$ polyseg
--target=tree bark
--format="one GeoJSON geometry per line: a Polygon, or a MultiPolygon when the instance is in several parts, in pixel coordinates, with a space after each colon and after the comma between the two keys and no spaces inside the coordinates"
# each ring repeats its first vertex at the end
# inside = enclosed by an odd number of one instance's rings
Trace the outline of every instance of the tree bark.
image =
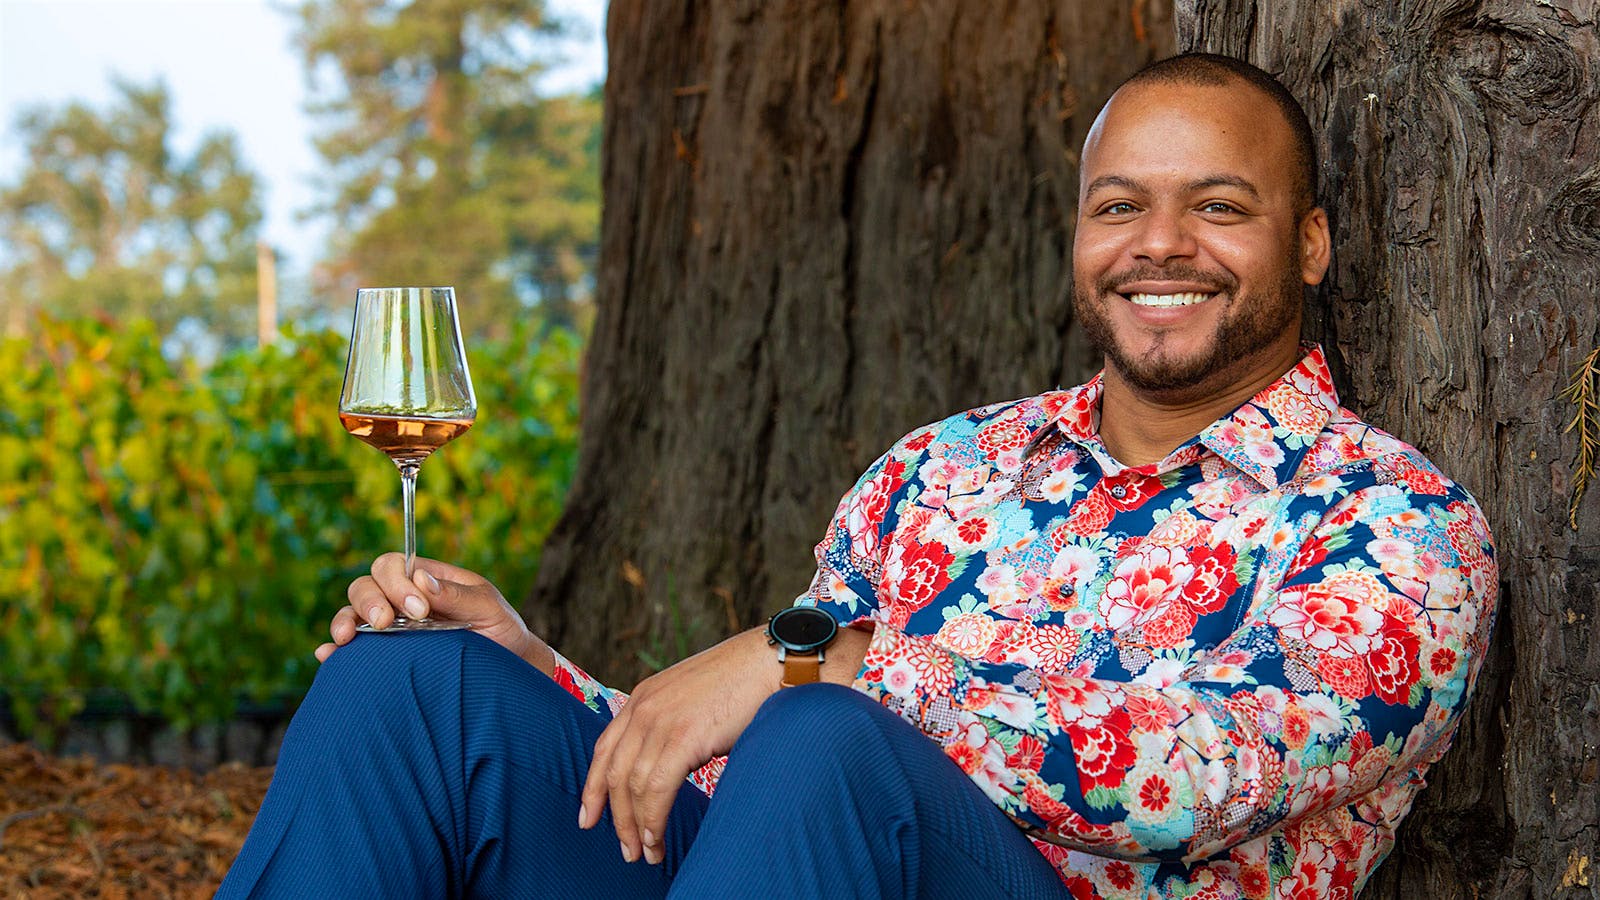
{"type": "Polygon", "coordinates": [[[1280,75],[1306,106],[1320,142],[1322,189],[1334,223],[1335,259],[1316,330],[1333,355],[1345,404],[1416,445],[1480,499],[1496,532],[1502,581],[1498,636],[1460,732],[1401,831],[1398,847],[1363,895],[1368,898],[1555,898],[1600,896],[1600,808],[1600,642],[1595,641],[1600,509],[1593,498],[1581,505],[1577,531],[1567,525],[1577,441],[1561,432],[1576,410],[1557,395],[1600,336],[1593,257],[1600,248],[1600,41],[1590,0],[1363,0],[1310,4],[1225,0],[1178,0],[1179,45],[1244,57],[1280,75]]]}
{"type": "Polygon", "coordinates": [[[609,14],[598,315],[588,352],[579,465],[564,514],[546,545],[528,618],[570,656],[626,686],[651,667],[758,622],[803,591],[815,566],[811,554],[838,499],[867,464],[906,431],[961,409],[1078,381],[1098,365],[1069,334],[1071,229],[1076,211],[1076,157],[1086,130],[1111,88],[1142,64],[1173,52],[1168,0],[1134,0],[1114,4],[873,0],[613,0],[609,14]]]}

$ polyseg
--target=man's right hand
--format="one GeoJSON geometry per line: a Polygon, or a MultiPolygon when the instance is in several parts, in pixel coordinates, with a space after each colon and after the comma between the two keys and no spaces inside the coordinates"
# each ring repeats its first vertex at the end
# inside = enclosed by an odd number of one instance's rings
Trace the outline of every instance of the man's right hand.
{"type": "Polygon", "coordinates": [[[354,638],[358,624],[365,622],[381,628],[392,623],[396,615],[469,622],[473,630],[497,642],[550,676],[554,670],[554,655],[548,645],[532,633],[495,586],[474,572],[439,561],[416,557],[412,579],[405,578],[403,554],[392,552],[376,558],[369,574],[353,581],[346,593],[351,604],[337,611],[330,624],[331,642],[316,647],[315,656],[322,663],[338,648],[354,638]]]}

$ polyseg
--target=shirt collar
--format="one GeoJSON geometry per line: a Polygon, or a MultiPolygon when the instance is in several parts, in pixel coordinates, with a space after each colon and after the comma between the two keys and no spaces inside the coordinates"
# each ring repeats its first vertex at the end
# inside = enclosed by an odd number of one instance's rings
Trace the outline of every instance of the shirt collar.
{"type": "MultiPolygon", "coordinates": [[[[1154,475],[1196,461],[1200,447],[1210,450],[1270,490],[1292,479],[1317,436],[1340,407],[1322,348],[1314,343],[1301,344],[1303,356],[1298,363],[1251,399],[1174,450],[1166,459],[1151,468],[1154,475]]],[[[1108,474],[1125,468],[1106,451],[1098,433],[1100,405],[1104,389],[1102,372],[1085,384],[1069,390],[1055,423],[1064,436],[1094,454],[1108,474]]]]}

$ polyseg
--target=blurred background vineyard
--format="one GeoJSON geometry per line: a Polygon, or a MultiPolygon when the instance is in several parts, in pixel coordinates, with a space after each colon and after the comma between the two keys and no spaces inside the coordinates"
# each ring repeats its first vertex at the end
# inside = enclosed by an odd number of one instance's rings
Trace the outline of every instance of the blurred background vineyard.
{"type": "Polygon", "coordinates": [[[346,350],[349,307],[357,285],[454,284],[481,409],[476,426],[424,467],[418,501],[420,551],[487,572],[511,598],[526,595],[575,466],[579,356],[589,319],[599,221],[600,88],[550,93],[541,77],[572,38],[574,21],[534,0],[318,0],[276,10],[293,20],[293,48],[308,79],[319,163],[312,206],[300,212],[328,235],[302,267],[290,267],[263,234],[264,184],[237,135],[224,128],[179,141],[170,86],[113,77],[111,101],[33,105],[3,125],[22,164],[0,180],[0,624],[0,725],[52,747],[75,715],[106,710],[158,718],[180,730],[228,720],[241,705],[290,708],[314,674],[313,648],[350,580],[399,540],[398,481],[388,460],[343,433],[334,412],[346,350]]]}

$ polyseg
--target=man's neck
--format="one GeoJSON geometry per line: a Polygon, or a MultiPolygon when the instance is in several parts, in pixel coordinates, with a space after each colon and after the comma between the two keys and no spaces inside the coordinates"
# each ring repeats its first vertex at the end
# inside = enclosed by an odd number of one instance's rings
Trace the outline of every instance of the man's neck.
{"type": "Polygon", "coordinates": [[[1099,432],[1101,439],[1113,458],[1127,466],[1140,466],[1159,462],[1177,448],[1224,416],[1235,410],[1278,379],[1300,360],[1300,352],[1297,344],[1287,352],[1271,354],[1242,373],[1233,373],[1228,384],[1220,387],[1204,386],[1187,396],[1154,394],[1141,391],[1125,381],[1115,367],[1108,364],[1104,370],[1099,432]]]}

